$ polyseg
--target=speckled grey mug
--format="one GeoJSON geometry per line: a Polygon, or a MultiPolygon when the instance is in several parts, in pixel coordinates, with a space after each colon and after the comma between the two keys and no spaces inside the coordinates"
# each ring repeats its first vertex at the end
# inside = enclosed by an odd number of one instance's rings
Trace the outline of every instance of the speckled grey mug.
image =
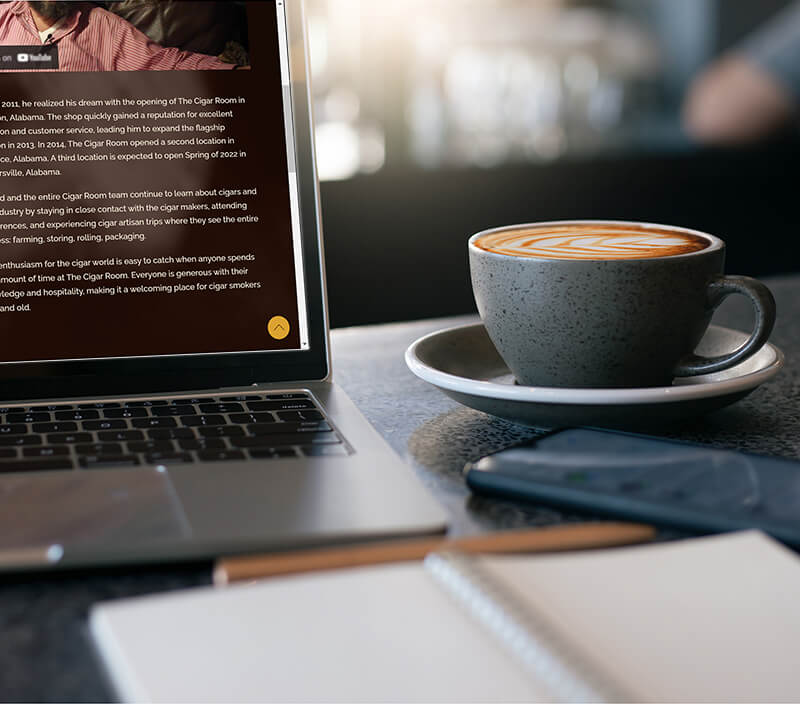
{"type": "Polygon", "coordinates": [[[508,226],[484,231],[471,236],[468,247],[473,291],[481,318],[494,345],[520,384],[534,386],[601,388],[668,386],[675,377],[711,373],[731,367],[755,353],[767,341],[775,320],[775,301],[765,285],[749,277],[723,275],[725,245],[718,237],[685,228],[620,221],[559,221],[508,226]],[[704,334],[716,307],[731,293],[745,294],[751,300],[755,313],[755,330],[740,348],[718,357],[702,357],[693,352],[704,334]]]}

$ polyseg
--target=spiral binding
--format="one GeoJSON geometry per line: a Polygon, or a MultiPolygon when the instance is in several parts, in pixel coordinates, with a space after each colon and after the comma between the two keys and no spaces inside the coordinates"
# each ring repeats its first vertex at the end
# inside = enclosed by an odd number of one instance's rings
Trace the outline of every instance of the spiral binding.
{"type": "Polygon", "coordinates": [[[438,583],[474,618],[484,625],[517,660],[525,670],[550,692],[553,701],[568,702],[629,702],[631,697],[591,665],[542,619],[495,579],[479,567],[475,561],[463,555],[452,553],[432,553],[425,558],[425,566],[438,583]]]}

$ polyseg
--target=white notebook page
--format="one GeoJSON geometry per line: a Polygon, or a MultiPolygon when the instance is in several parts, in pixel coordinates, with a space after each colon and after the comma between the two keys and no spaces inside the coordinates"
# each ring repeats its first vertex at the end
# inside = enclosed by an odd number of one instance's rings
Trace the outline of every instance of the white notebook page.
{"type": "Polygon", "coordinates": [[[540,612],[589,659],[641,701],[691,702],[775,702],[800,700],[800,560],[793,552],[759,532],[749,531],[699,539],[612,550],[536,557],[488,557],[479,559],[513,591],[540,612]]]}
{"type": "Polygon", "coordinates": [[[481,626],[468,619],[417,563],[270,579],[254,585],[196,589],[163,596],[109,603],[93,614],[92,627],[122,697],[127,700],[165,702],[471,702],[551,700],[550,694],[537,688],[494,641],[487,639],[481,626]]]}

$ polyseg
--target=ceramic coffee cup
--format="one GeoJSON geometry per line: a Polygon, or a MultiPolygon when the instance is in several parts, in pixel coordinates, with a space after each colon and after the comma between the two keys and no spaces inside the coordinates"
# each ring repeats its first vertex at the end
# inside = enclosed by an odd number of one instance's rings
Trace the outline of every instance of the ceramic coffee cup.
{"type": "Polygon", "coordinates": [[[767,340],[775,320],[775,301],[766,286],[750,277],[723,275],[725,244],[714,235],[679,227],[618,221],[560,221],[509,226],[484,231],[471,236],[468,247],[473,291],[480,315],[494,345],[520,384],[534,386],[604,388],[667,386],[677,377],[710,373],[729,368],[755,353],[767,340]],[[740,348],[718,357],[702,357],[694,352],[712,317],[713,311],[727,295],[735,293],[749,297],[755,312],[754,331],[740,348]]]}

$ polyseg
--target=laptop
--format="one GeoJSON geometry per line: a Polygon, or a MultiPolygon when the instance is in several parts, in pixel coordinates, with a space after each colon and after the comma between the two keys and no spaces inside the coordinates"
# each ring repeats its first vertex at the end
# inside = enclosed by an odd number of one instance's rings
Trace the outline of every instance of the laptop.
{"type": "MultiPolygon", "coordinates": [[[[4,333],[0,361],[0,570],[41,569],[104,564],[204,559],[222,555],[442,532],[446,514],[332,380],[304,18],[300,0],[224,4],[243,12],[245,62],[234,70],[207,68],[208,58],[147,45],[146,52],[188,63],[179,70],[113,70],[93,65],[70,71],[70,60],[94,61],[71,33],[91,30],[88,12],[106,12],[82,2],[47,35],[20,42],[18,33],[0,45],[0,324],[4,333]]],[[[0,27],[14,20],[31,29],[27,3],[6,3],[0,27]]],[[[100,26],[116,42],[117,21],[104,14],[100,26]]],[[[180,3],[200,16],[203,3],[180,3]]]]}

